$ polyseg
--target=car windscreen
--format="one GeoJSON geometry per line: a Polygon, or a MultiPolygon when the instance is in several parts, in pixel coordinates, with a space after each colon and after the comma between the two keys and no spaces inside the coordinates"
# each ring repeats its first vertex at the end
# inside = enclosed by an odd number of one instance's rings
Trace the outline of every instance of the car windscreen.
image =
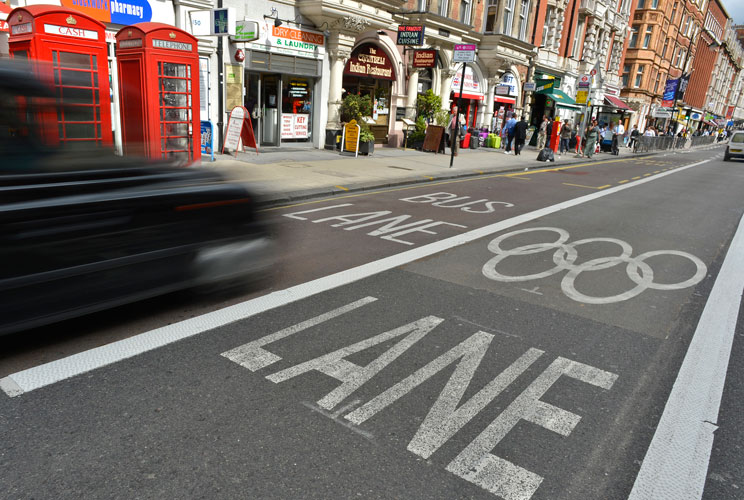
{"type": "Polygon", "coordinates": [[[744,132],[739,132],[741,133],[735,133],[732,137],[730,141],[732,143],[744,143],[744,132]]]}

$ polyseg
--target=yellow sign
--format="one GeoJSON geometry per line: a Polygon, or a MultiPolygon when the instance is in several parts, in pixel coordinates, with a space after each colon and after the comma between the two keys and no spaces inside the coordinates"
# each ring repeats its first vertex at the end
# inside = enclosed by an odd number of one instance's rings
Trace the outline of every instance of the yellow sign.
{"type": "Polygon", "coordinates": [[[588,99],[588,91],[580,90],[578,91],[577,92],[576,99],[576,103],[579,104],[586,104],[588,99]]]}
{"type": "Polygon", "coordinates": [[[346,124],[344,128],[345,130],[345,139],[344,150],[347,151],[356,152],[357,150],[360,131],[360,127],[357,124],[356,120],[352,120],[346,124]]]}

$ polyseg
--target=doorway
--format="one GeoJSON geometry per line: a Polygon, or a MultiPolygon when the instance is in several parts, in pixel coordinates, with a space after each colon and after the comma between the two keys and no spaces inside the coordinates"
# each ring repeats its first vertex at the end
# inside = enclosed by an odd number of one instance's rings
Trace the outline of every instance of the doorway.
{"type": "Polygon", "coordinates": [[[246,85],[245,106],[249,112],[255,136],[259,145],[264,146],[279,146],[280,136],[279,130],[280,108],[280,101],[279,92],[281,88],[281,76],[276,74],[246,73],[246,85]]]}

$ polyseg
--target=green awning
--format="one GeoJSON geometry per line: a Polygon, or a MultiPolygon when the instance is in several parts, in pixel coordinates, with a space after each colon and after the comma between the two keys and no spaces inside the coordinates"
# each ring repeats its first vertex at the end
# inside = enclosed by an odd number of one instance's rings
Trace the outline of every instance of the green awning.
{"type": "Polygon", "coordinates": [[[574,100],[564,92],[558,89],[554,89],[546,96],[553,98],[557,106],[561,106],[575,108],[581,108],[574,100]]]}

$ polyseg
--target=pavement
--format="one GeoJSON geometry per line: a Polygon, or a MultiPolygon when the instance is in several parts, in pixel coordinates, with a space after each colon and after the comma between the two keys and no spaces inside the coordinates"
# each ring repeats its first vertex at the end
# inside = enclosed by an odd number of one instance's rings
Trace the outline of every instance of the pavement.
{"type": "Polygon", "coordinates": [[[523,171],[530,169],[558,167],[581,163],[611,160],[627,157],[640,157],[669,152],[635,153],[622,146],[618,157],[607,153],[597,153],[590,159],[573,154],[555,155],[555,162],[537,162],[538,149],[526,145],[521,155],[505,154],[504,150],[491,148],[461,149],[450,168],[450,153],[442,154],[376,145],[372,155],[356,157],[334,151],[305,147],[270,149],[259,148],[259,152],[240,152],[236,155],[215,155],[215,162],[202,162],[202,167],[218,169],[230,180],[250,184],[260,206],[268,206],[300,200],[409,184],[496,173],[523,171]]]}

